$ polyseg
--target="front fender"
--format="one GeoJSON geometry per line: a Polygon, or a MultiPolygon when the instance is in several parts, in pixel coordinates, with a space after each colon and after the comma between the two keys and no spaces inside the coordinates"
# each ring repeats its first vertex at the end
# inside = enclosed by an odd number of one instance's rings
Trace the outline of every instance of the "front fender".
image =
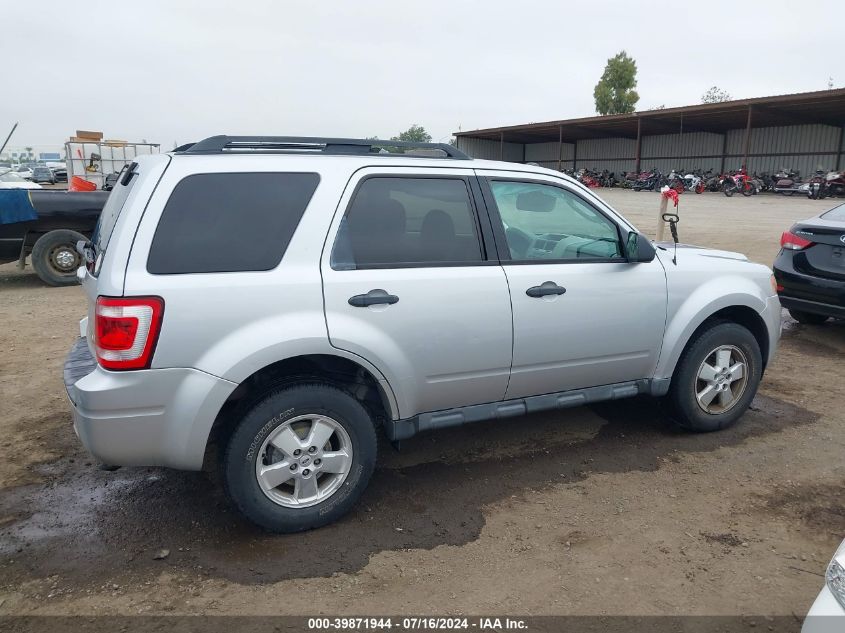
{"type": "Polygon", "coordinates": [[[707,319],[722,309],[738,306],[749,307],[762,316],[768,305],[768,299],[757,284],[749,278],[739,275],[721,275],[697,287],[687,296],[680,298],[681,293],[670,290],[669,316],[665,332],[663,345],[655,373],[656,379],[670,379],[680,356],[696,329],[707,319]],[[726,293],[724,288],[732,288],[732,292],[726,293]],[[678,306],[672,311],[673,302],[678,306]]]}

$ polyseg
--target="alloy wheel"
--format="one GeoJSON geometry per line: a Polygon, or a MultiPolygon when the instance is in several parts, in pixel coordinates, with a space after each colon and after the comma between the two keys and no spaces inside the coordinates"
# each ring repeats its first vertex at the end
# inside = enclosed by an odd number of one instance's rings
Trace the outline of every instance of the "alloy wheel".
{"type": "Polygon", "coordinates": [[[722,345],[708,354],[700,366],[696,375],[695,386],[696,400],[700,408],[708,414],[716,415],[724,413],[735,406],[745,392],[748,380],[748,362],[746,356],[742,350],[735,346],[729,345],[722,345]]]}
{"type": "Polygon", "coordinates": [[[259,487],[270,500],[284,507],[297,508],[309,507],[324,501],[336,492],[347,478],[352,464],[353,452],[351,439],[342,425],[332,418],[324,415],[315,414],[297,416],[285,422],[272,431],[264,441],[256,457],[255,472],[259,487]]]}

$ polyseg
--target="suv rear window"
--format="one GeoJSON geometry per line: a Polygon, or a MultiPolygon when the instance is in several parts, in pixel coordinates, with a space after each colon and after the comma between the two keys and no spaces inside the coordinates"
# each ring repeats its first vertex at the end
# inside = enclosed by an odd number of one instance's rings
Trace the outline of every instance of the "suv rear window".
{"type": "Polygon", "coordinates": [[[101,213],[92,239],[97,253],[105,252],[120,213],[129,195],[134,184],[138,179],[138,164],[134,162],[125,166],[121,169],[117,182],[108,197],[101,213]],[[127,172],[136,174],[128,178],[127,184],[123,184],[123,175],[127,172]]]}
{"type": "Polygon", "coordinates": [[[188,176],[177,184],[164,208],[153,239],[147,263],[147,270],[152,274],[174,274],[271,270],[279,264],[319,181],[317,173],[214,173],[188,176]]]}

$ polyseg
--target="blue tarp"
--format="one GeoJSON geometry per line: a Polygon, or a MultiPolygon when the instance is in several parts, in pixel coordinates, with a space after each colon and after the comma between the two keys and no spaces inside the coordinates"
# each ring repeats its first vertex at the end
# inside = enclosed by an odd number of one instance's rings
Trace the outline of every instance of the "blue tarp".
{"type": "Polygon", "coordinates": [[[29,190],[23,189],[0,189],[0,224],[6,224],[36,220],[38,216],[30,197],[29,190]]]}

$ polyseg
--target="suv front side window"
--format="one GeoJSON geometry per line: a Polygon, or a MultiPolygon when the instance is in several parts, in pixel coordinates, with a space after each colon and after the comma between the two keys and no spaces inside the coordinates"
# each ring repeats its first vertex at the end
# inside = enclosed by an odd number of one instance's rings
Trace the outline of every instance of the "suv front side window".
{"type": "Polygon", "coordinates": [[[411,266],[472,265],[484,261],[474,209],[466,182],[463,178],[387,177],[372,177],[364,180],[354,194],[339,228],[331,260],[332,267],[337,270],[372,268],[393,268],[411,266]]]}
{"type": "Polygon", "coordinates": [[[525,262],[543,260],[571,261],[621,259],[623,255],[617,227],[614,223],[574,193],[560,187],[534,182],[523,182],[504,180],[492,180],[490,184],[503,226],[511,260],[525,262]]]}

